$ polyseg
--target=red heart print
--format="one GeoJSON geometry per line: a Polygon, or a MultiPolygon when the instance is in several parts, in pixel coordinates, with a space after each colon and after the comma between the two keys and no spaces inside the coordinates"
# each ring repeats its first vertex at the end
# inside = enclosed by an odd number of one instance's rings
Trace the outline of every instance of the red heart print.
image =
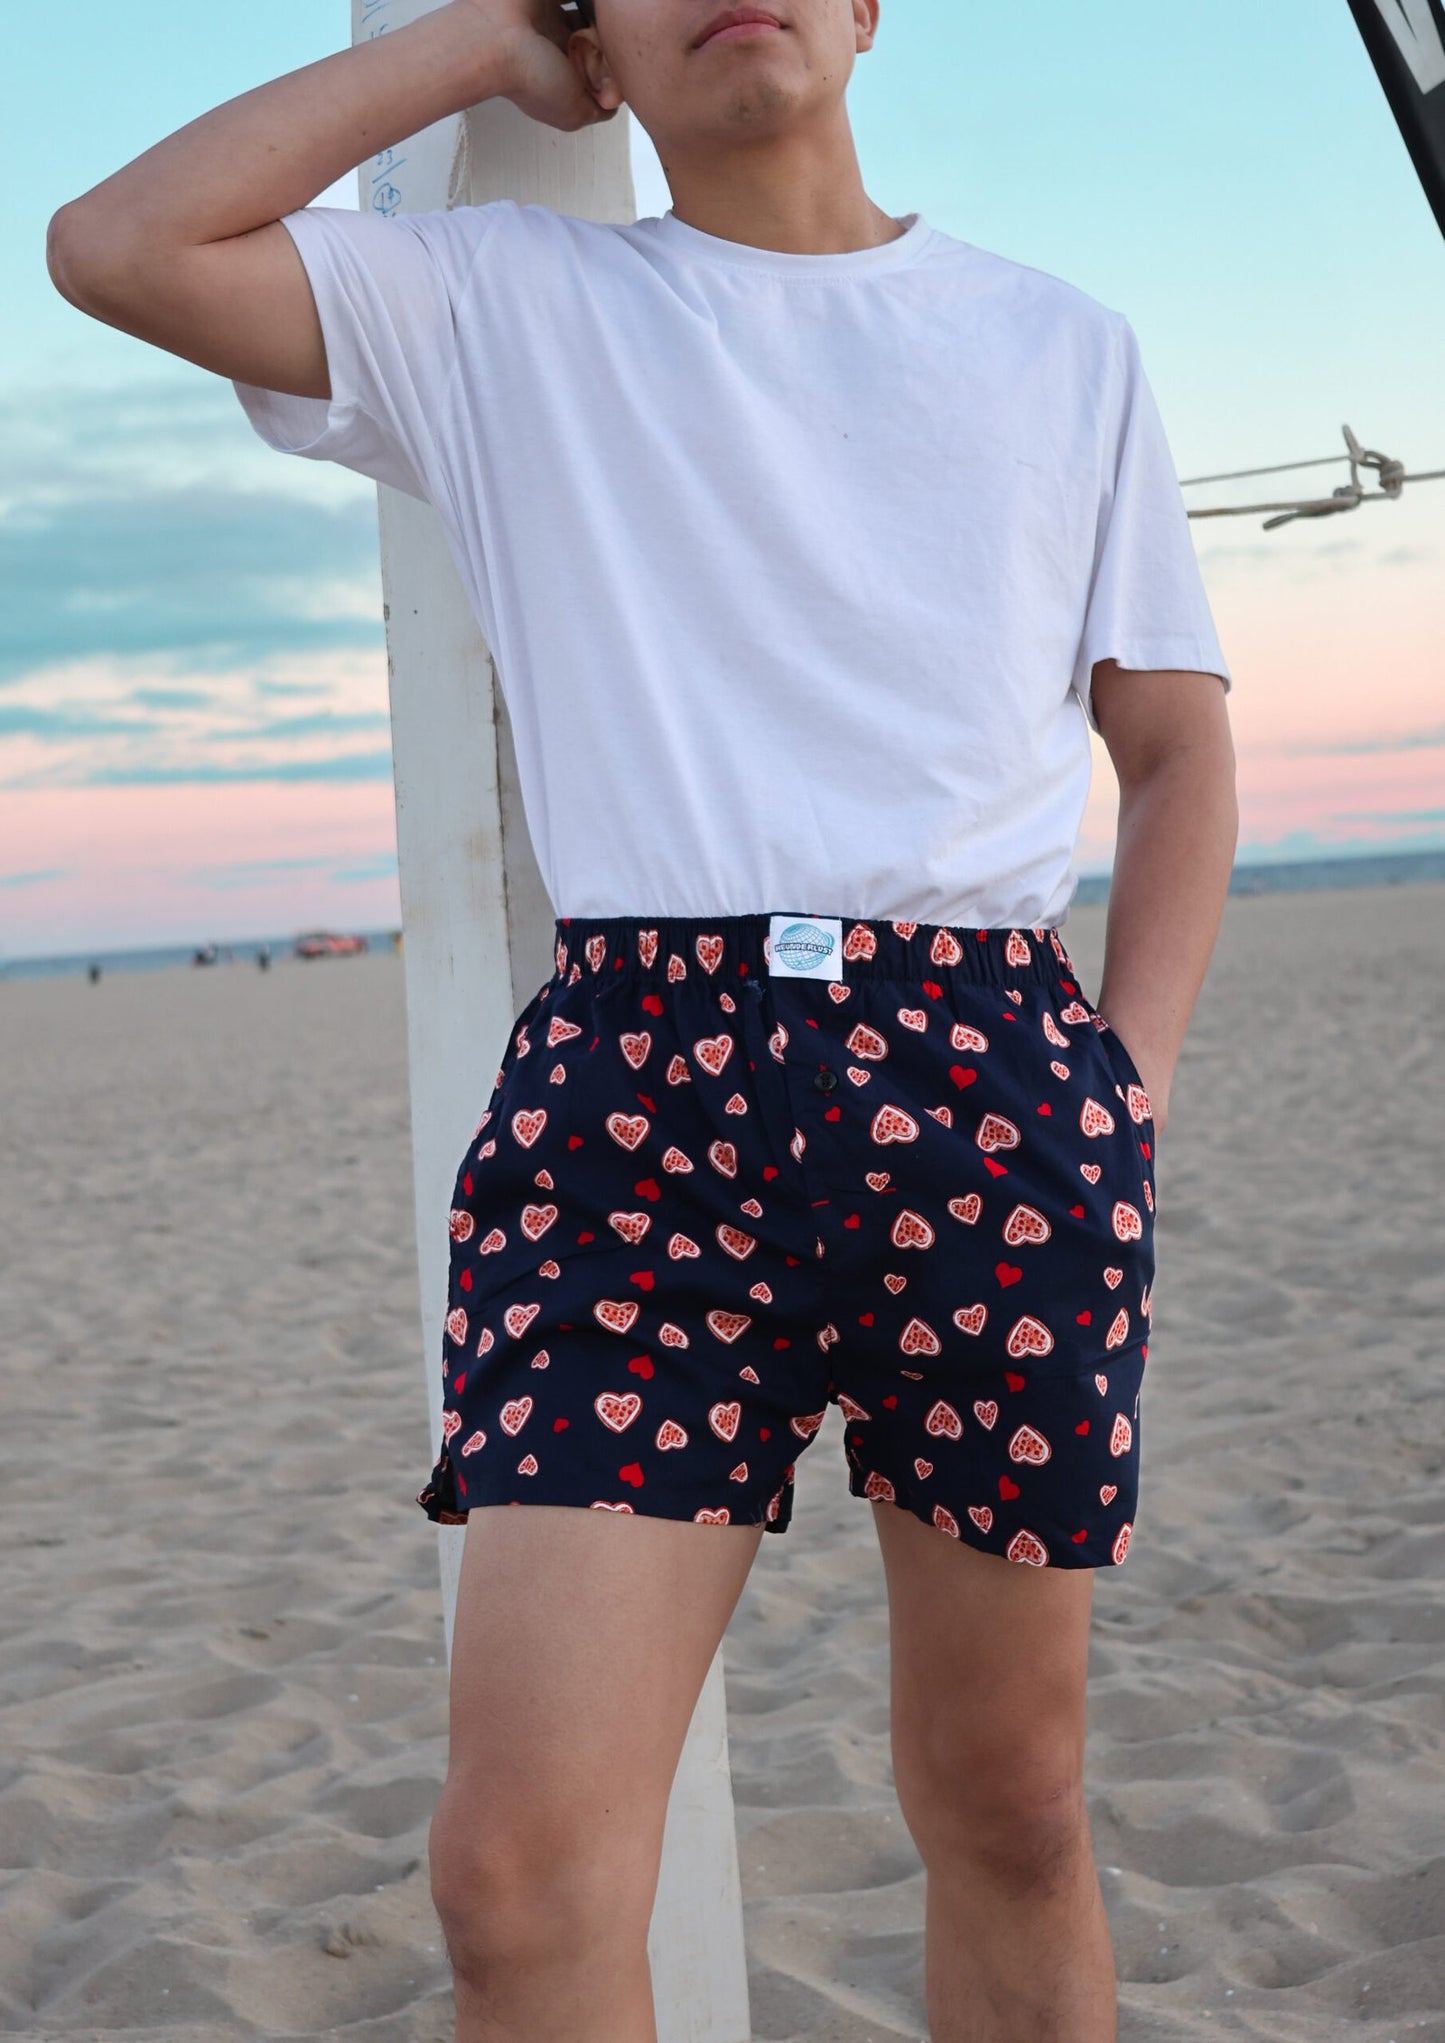
{"type": "Polygon", "coordinates": [[[898,1401],[896,1394],[891,1394],[884,1397],[881,1401],[884,1408],[891,1410],[896,1408],[898,1401]]]}
{"type": "Polygon", "coordinates": [[[582,1146],[584,1142],[584,1138],[578,1134],[569,1135],[567,1145],[569,1150],[574,1150],[582,1146]]]}
{"type": "Polygon", "coordinates": [[[1075,1425],[1075,1434],[1081,1436],[1087,1436],[1090,1430],[1090,1421],[1086,1419],[1075,1425]]]}
{"type": "Polygon", "coordinates": [[[651,1358],[645,1355],[630,1358],[627,1366],[630,1373],[634,1373],[646,1380],[650,1380],[655,1372],[651,1358]]]}
{"type": "Polygon", "coordinates": [[[643,1401],[638,1393],[619,1394],[611,1392],[602,1392],[594,1398],[593,1405],[600,1419],[612,1430],[620,1433],[633,1423],[641,1411],[643,1401]]]}
{"type": "Polygon", "coordinates": [[[635,1487],[640,1487],[644,1482],[643,1472],[639,1463],[635,1462],[619,1469],[618,1474],[620,1479],[635,1487]]]}
{"type": "Polygon", "coordinates": [[[1021,1488],[1005,1474],[1001,1474],[998,1479],[998,1488],[1001,1499],[1007,1501],[1018,1497],[1021,1488]]]}
{"type": "Polygon", "coordinates": [[[995,1276],[1002,1286],[1007,1287],[1021,1280],[1023,1273],[1022,1267],[1012,1265],[1005,1261],[1002,1261],[995,1266],[995,1276]]]}
{"type": "Polygon", "coordinates": [[[726,1442],[731,1442],[736,1435],[741,1417],[741,1403],[735,1400],[730,1402],[718,1401],[709,1410],[708,1421],[713,1431],[726,1442]]]}
{"type": "Polygon", "coordinates": [[[571,1422],[565,1417],[557,1417],[553,1423],[553,1432],[557,1433],[568,1428],[571,1422]]]}
{"type": "Polygon", "coordinates": [[[929,1411],[924,1422],[924,1429],[929,1435],[959,1439],[963,1431],[962,1421],[956,1409],[944,1399],[937,1399],[929,1411]]]}
{"type": "Polygon", "coordinates": [[[1076,1315],[1076,1323],[1085,1326],[1091,1325],[1092,1317],[1091,1310],[1086,1310],[1076,1315]]]}
{"type": "Polygon", "coordinates": [[[502,1407],[499,1416],[501,1426],[506,1433],[513,1436],[519,1431],[533,1409],[533,1398],[529,1395],[510,1401],[502,1407]]]}
{"type": "Polygon", "coordinates": [[[1018,1391],[1024,1388],[1027,1380],[1025,1376],[1011,1371],[1005,1371],[1005,1380],[1010,1391],[1018,1391]]]}
{"type": "Polygon", "coordinates": [[[1085,1209],[1083,1205],[1079,1204],[1069,1208],[1070,1216],[1080,1218],[1084,1217],[1085,1209]]]}

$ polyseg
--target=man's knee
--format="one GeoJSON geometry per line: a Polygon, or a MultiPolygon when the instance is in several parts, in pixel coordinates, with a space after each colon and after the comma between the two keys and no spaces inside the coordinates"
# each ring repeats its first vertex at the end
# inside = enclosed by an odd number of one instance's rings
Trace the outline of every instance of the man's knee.
{"type": "Polygon", "coordinates": [[[921,1856],[931,1871],[958,1870],[1032,1892],[1045,1891],[1071,1880],[1089,1836],[1081,1760],[1071,1742],[1029,1744],[1016,1739],[1010,1748],[995,1752],[949,1753],[946,1746],[898,1771],[900,1801],[921,1856]]]}
{"type": "Polygon", "coordinates": [[[656,1854],[641,1837],[588,1838],[564,1820],[540,1809],[527,1815],[484,1811],[442,1795],[428,1836],[431,1896],[455,1971],[475,1977],[587,1964],[590,1954],[635,1940],[644,1949],[656,1882],[656,1854]]]}

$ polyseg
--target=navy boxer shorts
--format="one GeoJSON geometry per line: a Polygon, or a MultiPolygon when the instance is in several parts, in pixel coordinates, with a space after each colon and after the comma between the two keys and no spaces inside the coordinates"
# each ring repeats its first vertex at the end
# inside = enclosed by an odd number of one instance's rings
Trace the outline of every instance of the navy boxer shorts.
{"type": "Polygon", "coordinates": [[[767,913],[697,919],[561,918],[555,924],[555,973],[522,1011],[454,1186],[442,1369],[443,1448],[417,1501],[435,1523],[462,1524],[475,1506],[547,1503],[785,1531],[798,1461],[834,1403],[842,1413],[851,1494],[902,1509],[975,1549],[1030,1566],[1092,1567],[1123,1562],[1134,1522],[1154,1255],[1154,1130],[1148,1096],[1124,1044],[1086,997],[1057,931],[767,913]]]}

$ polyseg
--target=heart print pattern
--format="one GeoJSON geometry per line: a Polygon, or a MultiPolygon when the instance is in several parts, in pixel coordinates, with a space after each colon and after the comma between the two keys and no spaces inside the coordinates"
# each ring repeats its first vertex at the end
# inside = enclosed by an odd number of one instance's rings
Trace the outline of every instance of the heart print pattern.
{"type": "Polygon", "coordinates": [[[838,979],[790,978],[770,972],[767,914],[734,917],[557,919],[554,974],[521,1012],[454,1185],[443,1353],[441,1451],[417,1501],[436,1523],[464,1523],[474,1506],[538,1502],[786,1530],[798,1459],[837,1405],[853,1495],[910,1511],[944,1535],[1023,1566],[1117,1566],[1129,1551],[1138,1492],[1141,1378],[1147,1357],[1154,1258],[1156,1136],[1147,1093],[1124,1044],[1087,1000],[1056,928],[995,930],[845,917],[838,979]]]}

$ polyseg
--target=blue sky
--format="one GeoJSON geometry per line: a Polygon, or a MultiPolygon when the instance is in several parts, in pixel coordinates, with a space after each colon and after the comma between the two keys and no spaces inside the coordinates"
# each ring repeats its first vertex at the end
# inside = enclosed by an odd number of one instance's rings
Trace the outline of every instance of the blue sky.
{"type": "MultiPolygon", "coordinates": [[[[395,918],[386,687],[371,484],[270,453],[252,435],[226,382],[78,314],[48,282],[44,225],[54,209],[212,105],[345,45],[351,17],[340,0],[255,0],[244,10],[53,0],[9,26],[8,124],[21,176],[0,224],[11,308],[0,366],[0,583],[0,954],[395,918]]],[[[1445,467],[1445,250],[1344,0],[1210,0],[1207,6],[1037,0],[1033,7],[885,0],[877,48],[859,62],[849,101],[869,193],[895,215],[916,208],[948,232],[1066,277],[1132,319],[1182,476],[1334,453],[1342,424],[1416,468],[1445,467]]],[[[1421,483],[1400,502],[1262,533],[1258,518],[1196,521],[1197,548],[1230,665],[1245,821],[1240,856],[1445,844],[1440,794],[1445,484],[1421,483]]],[[[1344,467],[1185,493],[1193,506],[1342,483],[1344,467]]],[[[1080,864],[1108,865],[1111,790],[1099,771],[1080,864]]],[[[643,137],[636,156],[639,211],[665,207],[666,188],[643,137]]],[[[317,200],[352,203],[353,177],[317,200]]]]}

